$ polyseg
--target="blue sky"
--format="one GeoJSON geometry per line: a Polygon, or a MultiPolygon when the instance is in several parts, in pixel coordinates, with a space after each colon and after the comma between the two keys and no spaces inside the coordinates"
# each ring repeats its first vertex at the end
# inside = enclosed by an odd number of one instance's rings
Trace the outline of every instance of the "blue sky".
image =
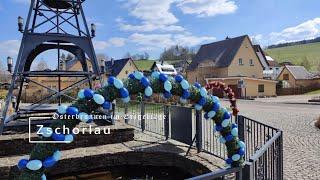
{"type": "MultiPolygon", "coordinates": [[[[104,53],[110,57],[121,58],[128,52],[132,54],[139,53],[148,52],[152,58],[158,58],[160,53],[166,47],[177,44],[193,47],[197,47],[202,44],[223,39],[227,36],[233,37],[245,34],[249,35],[264,46],[282,42],[308,39],[320,36],[320,15],[317,9],[320,5],[320,0],[223,0],[106,0],[87,0],[84,4],[87,19],[91,23],[93,22],[97,24],[97,36],[94,40],[95,48],[97,53],[104,53]]],[[[0,0],[0,20],[2,24],[0,39],[0,57],[3,62],[8,55],[16,57],[20,43],[21,35],[17,30],[16,18],[20,15],[26,18],[28,8],[29,0],[0,0]]]]}

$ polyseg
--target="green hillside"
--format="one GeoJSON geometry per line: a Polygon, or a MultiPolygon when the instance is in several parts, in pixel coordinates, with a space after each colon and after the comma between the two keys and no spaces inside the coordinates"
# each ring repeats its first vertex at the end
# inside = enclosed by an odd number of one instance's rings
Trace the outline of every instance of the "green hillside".
{"type": "Polygon", "coordinates": [[[139,70],[141,71],[150,70],[155,61],[156,60],[135,60],[134,62],[139,70]]]}
{"type": "Polygon", "coordinates": [[[316,71],[318,66],[320,65],[320,43],[313,43],[309,44],[299,45],[284,47],[280,48],[268,49],[266,50],[267,54],[277,61],[280,62],[289,61],[297,65],[300,65],[303,60],[308,59],[311,65],[311,71],[316,71]]]}

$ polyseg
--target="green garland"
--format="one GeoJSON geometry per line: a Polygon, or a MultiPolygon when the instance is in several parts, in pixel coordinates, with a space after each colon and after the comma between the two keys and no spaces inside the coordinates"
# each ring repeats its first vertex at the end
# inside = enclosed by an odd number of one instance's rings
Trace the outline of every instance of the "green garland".
{"type": "MultiPolygon", "coordinates": [[[[81,90],[78,95],[79,97],[77,101],[66,109],[63,113],[59,106],[58,113],[71,115],[78,114],[96,114],[97,109],[102,108],[109,110],[111,102],[120,98],[126,103],[130,102],[130,97],[137,96],[139,100],[148,99],[153,94],[161,94],[164,98],[169,99],[173,96],[181,97],[180,101],[184,104],[188,102],[194,104],[197,110],[203,110],[207,119],[212,119],[216,124],[215,129],[221,133],[221,142],[226,144],[228,155],[226,162],[229,167],[240,167],[244,162],[244,143],[239,140],[237,132],[237,125],[230,122],[230,113],[224,108],[220,107],[220,103],[217,97],[208,94],[206,90],[198,84],[191,85],[179,75],[174,78],[157,72],[154,72],[150,78],[146,78],[141,72],[133,72],[124,82],[114,77],[110,77],[103,87],[93,92],[91,89],[81,90]]],[[[44,174],[46,167],[50,167],[54,165],[54,160],[58,161],[58,158],[49,158],[54,157],[58,150],[57,144],[36,144],[31,153],[29,160],[19,160],[18,167],[22,170],[18,179],[28,180],[33,179],[40,179],[45,180],[46,178],[44,174]],[[40,166],[35,170],[29,170],[37,166],[40,166]],[[34,164],[29,162],[35,160],[34,164]]],[[[75,128],[81,121],[89,123],[89,118],[79,118],[81,119],[64,120],[60,119],[53,122],[50,126],[51,129],[61,128],[65,126],[70,129],[75,128]]],[[[40,137],[44,140],[60,140],[61,136],[54,136],[57,134],[53,134],[47,137],[40,137]]],[[[67,135],[62,135],[64,140],[67,135]]]]}

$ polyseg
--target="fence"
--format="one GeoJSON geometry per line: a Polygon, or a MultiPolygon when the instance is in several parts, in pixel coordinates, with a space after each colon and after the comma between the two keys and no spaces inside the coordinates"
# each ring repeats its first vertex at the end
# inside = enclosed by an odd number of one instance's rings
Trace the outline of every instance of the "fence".
{"type": "MultiPolygon", "coordinates": [[[[222,178],[231,174],[235,175],[236,179],[274,179],[279,180],[283,179],[283,158],[282,131],[265,124],[243,116],[239,116],[231,120],[238,124],[239,138],[246,143],[246,148],[245,157],[246,163],[243,168],[236,168],[218,171],[192,178],[193,179],[209,179],[222,178]]],[[[154,103],[144,103],[134,102],[128,105],[125,105],[121,103],[117,103],[116,110],[117,114],[128,114],[125,119],[126,123],[141,129],[143,131],[149,131],[166,137],[170,139],[177,129],[173,129],[172,125],[173,117],[172,113],[169,109],[175,107],[154,103]],[[144,118],[149,115],[157,115],[159,116],[144,118]]],[[[182,107],[192,112],[192,121],[194,122],[192,125],[192,134],[195,138],[196,142],[195,144],[199,152],[202,151],[223,159],[227,159],[227,154],[225,145],[220,143],[218,135],[214,130],[214,122],[205,120],[203,117],[204,115],[200,111],[196,111],[190,107],[182,107]]],[[[182,131],[186,131],[186,129],[182,129],[182,131]]]]}
{"type": "Polygon", "coordinates": [[[276,92],[278,96],[291,95],[298,95],[307,93],[313,91],[318,90],[320,87],[318,86],[311,86],[309,87],[304,87],[288,88],[277,88],[276,92]]]}

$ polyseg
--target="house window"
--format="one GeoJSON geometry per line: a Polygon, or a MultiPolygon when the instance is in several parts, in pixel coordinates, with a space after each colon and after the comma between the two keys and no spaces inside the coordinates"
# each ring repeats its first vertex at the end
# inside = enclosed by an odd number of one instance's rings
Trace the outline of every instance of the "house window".
{"type": "Polygon", "coordinates": [[[128,70],[125,71],[126,75],[128,75],[128,70]]]}
{"type": "Polygon", "coordinates": [[[249,61],[250,66],[254,66],[253,61],[251,58],[249,61]]]}
{"type": "Polygon", "coordinates": [[[259,93],[263,93],[264,91],[264,84],[259,84],[258,87],[258,91],[259,93]]]}
{"type": "Polygon", "coordinates": [[[289,74],[283,74],[283,80],[289,80],[289,74]]]}
{"type": "Polygon", "coordinates": [[[239,65],[243,65],[243,59],[241,58],[239,58],[239,65]]]}

